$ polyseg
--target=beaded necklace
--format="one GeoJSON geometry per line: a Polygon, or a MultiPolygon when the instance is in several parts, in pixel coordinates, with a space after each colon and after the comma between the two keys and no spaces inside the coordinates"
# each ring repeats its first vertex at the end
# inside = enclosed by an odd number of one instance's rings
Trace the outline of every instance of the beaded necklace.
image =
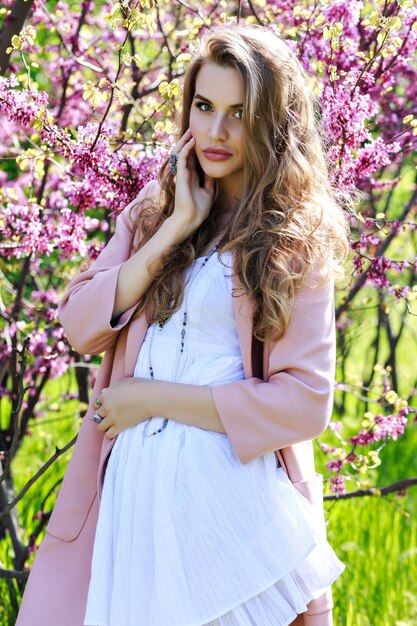
{"type": "MultiPolygon", "coordinates": [[[[191,287],[196,277],[205,266],[210,258],[216,251],[221,243],[218,242],[210,249],[197,271],[190,276],[186,284],[184,296],[184,308],[182,326],[180,337],[180,344],[175,375],[175,380],[178,374],[181,356],[184,351],[185,340],[188,317],[188,300],[191,287]]],[[[157,430],[151,433],[147,434],[148,428],[152,417],[151,415],[146,421],[143,431],[143,442],[145,441],[145,437],[149,437],[157,434],[163,431],[166,427],[169,420],[165,418],[162,426],[157,430]]],[[[151,358],[151,353],[152,345],[156,329],[156,323],[153,324],[148,353],[148,358],[150,379],[154,381],[154,373],[151,358]]],[[[158,323],[159,329],[161,330],[171,317],[169,314],[166,318],[158,323]]]]}

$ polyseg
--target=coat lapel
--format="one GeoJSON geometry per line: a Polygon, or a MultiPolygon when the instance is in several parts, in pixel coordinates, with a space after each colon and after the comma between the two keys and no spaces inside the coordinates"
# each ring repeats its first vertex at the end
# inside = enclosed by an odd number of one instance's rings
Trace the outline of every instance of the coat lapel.
{"type": "MultiPolygon", "coordinates": [[[[134,372],[135,367],[138,354],[142,344],[148,326],[145,313],[133,320],[125,330],[126,336],[124,350],[124,377],[132,377],[134,372]]],[[[104,469],[109,455],[112,448],[115,443],[117,438],[109,439],[103,436],[100,458],[98,477],[98,491],[101,498],[104,477],[104,469]]]]}
{"type": "Polygon", "coordinates": [[[148,325],[145,312],[143,312],[140,316],[132,321],[129,326],[126,344],[125,357],[125,377],[132,377],[134,372],[138,355],[147,330],[148,325]]]}

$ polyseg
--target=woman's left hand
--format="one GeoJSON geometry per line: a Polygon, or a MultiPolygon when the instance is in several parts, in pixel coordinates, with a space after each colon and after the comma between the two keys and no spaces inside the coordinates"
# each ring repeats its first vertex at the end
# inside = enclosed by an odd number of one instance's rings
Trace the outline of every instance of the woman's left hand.
{"type": "Polygon", "coordinates": [[[146,408],[147,404],[146,399],[149,387],[152,382],[146,379],[136,378],[124,378],[101,391],[94,403],[94,407],[96,411],[103,419],[97,426],[98,430],[104,432],[107,439],[112,439],[124,430],[146,420],[150,416],[146,408]]]}

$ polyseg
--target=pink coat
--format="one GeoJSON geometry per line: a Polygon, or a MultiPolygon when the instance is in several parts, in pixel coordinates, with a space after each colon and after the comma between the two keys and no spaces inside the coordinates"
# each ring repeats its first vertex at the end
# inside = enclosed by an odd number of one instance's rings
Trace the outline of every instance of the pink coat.
{"type": "MultiPolygon", "coordinates": [[[[23,598],[16,626],[82,626],[87,595],[95,530],[106,463],[115,440],[108,440],[97,429],[92,417],[94,413],[93,402],[101,389],[125,377],[132,376],[137,357],[147,328],[145,314],[131,321],[134,307],[123,313],[114,327],[110,324],[118,275],[122,263],[130,256],[131,226],[128,214],[130,204],[118,217],[114,236],[91,267],[73,280],[59,307],[60,318],[72,346],[80,353],[99,354],[105,352],[91,396],[90,404],[84,420],[42,543],[37,553],[23,598]]],[[[213,387],[213,398],[221,421],[235,451],[242,463],[246,463],[267,452],[274,451],[296,487],[317,506],[322,507],[322,477],[315,473],[311,440],[324,431],[330,419],[332,407],[335,360],[335,343],[333,286],[329,280],[316,288],[317,277],[313,276],[297,293],[289,327],[284,337],[276,342],[264,344],[263,355],[252,349],[252,304],[243,293],[233,299],[246,379],[213,387]]],[[[312,613],[323,611],[331,605],[331,591],[309,605],[312,613]]],[[[156,190],[154,180],[141,191],[139,199],[156,190]]],[[[234,287],[239,287],[237,278],[233,277],[234,287]]]]}

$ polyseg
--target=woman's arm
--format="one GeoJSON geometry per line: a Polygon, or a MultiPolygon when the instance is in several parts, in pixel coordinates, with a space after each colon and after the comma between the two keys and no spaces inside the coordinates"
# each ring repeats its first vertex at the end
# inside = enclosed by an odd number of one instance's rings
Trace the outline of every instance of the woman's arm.
{"type": "Polygon", "coordinates": [[[186,231],[182,229],[181,225],[173,216],[165,220],[165,221],[149,241],[126,261],[121,266],[117,282],[112,317],[115,318],[138,303],[151,284],[155,276],[161,268],[162,262],[162,256],[171,246],[179,243],[185,239],[187,235],[186,231]]]}
{"type": "Polygon", "coordinates": [[[86,271],[82,272],[71,281],[66,292],[60,302],[58,308],[59,319],[66,332],[69,342],[79,353],[99,354],[110,347],[121,329],[130,319],[134,311],[134,305],[127,309],[116,323],[112,324],[115,296],[119,273],[123,263],[129,258],[131,248],[132,226],[129,216],[129,212],[133,205],[160,189],[157,181],[150,181],[143,188],[136,199],[126,207],[119,215],[116,221],[115,233],[98,257],[86,271]]]}
{"type": "MultiPolygon", "coordinates": [[[[326,428],[331,415],[333,396],[335,360],[335,345],[333,287],[331,280],[318,287],[303,286],[297,293],[289,326],[284,337],[270,346],[268,381],[255,378],[236,381],[212,387],[139,379],[117,383],[126,385],[126,390],[119,390],[119,400],[111,395],[117,392],[110,386],[104,395],[106,401],[100,414],[107,415],[106,399],[114,409],[112,420],[120,421],[121,412],[118,403],[125,401],[128,385],[134,396],[130,404],[135,408],[127,419],[127,426],[137,423],[154,414],[187,424],[227,434],[240,460],[245,463],[267,452],[288,448],[284,453],[284,460],[288,462],[288,470],[293,481],[300,481],[315,475],[311,443],[306,442],[316,437],[326,428]],[[295,471],[290,467],[295,448],[293,444],[305,447],[306,466],[300,469],[294,461],[295,471]]],[[[103,426],[103,430],[107,430],[111,424],[109,419],[103,426]]],[[[118,432],[124,428],[117,425],[118,432]]]]}
{"type": "Polygon", "coordinates": [[[333,400],[335,359],[334,288],[330,280],[319,286],[309,286],[320,279],[316,278],[303,286],[296,295],[290,323],[285,336],[270,346],[268,381],[255,378],[235,381],[209,388],[183,384],[151,381],[143,400],[148,403],[149,414],[169,418],[187,424],[227,434],[240,460],[244,463],[270,451],[282,450],[291,478],[295,482],[315,477],[314,458],[311,441],[325,430],[331,417],[333,400]],[[305,460],[302,469],[298,463],[301,454],[305,460]]]}
{"type": "Polygon", "coordinates": [[[178,422],[208,430],[225,433],[223,425],[220,419],[214,402],[212,396],[212,388],[210,387],[179,383],[160,381],[149,381],[150,384],[148,396],[150,409],[149,414],[168,418],[178,422]]]}
{"type": "Polygon", "coordinates": [[[265,453],[285,448],[284,457],[290,463],[295,443],[305,447],[306,457],[312,462],[305,467],[302,474],[290,476],[295,482],[315,475],[311,440],[316,438],[326,429],[331,417],[333,402],[336,344],[334,312],[334,289],[332,279],[320,284],[321,276],[318,272],[307,279],[296,295],[290,322],[285,335],[278,341],[270,345],[267,377],[266,381],[254,377],[211,387],[211,397],[206,389],[175,383],[167,384],[153,381],[155,392],[150,399],[158,410],[151,414],[226,433],[243,464],[265,453]]]}
{"type": "Polygon", "coordinates": [[[128,377],[121,380],[108,387],[100,393],[100,398],[99,415],[105,418],[98,426],[98,430],[105,432],[107,438],[112,439],[122,431],[141,422],[152,416],[165,417],[189,425],[212,431],[225,432],[212,398],[212,389],[207,386],[200,386],[196,385],[128,377]]]}
{"type": "Polygon", "coordinates": [[[143,247],[130,257],[132,238],[132,224],[129,216],[131,207],[150,195],[159,193],[159,185],[157,181],[150,181],[141,191],[136,199],[121,212],[116,221],[116,227],[114,235],[93,264],[86,270],[72,280],[58,307],[58,315],[71,344],[79,353],[99,354],[111,347],[118,333],[129,321],[136,307],[152,280],[152,274],[158,270],[162,254],[172,245],[180,241],[183,235],[179,221],[168,218],[157,232],[143,247]]]}
{"type": "Polygon", "coordinates": [[[320,271],[299,289],[295,298],[290,323],[284,336],[278,341],[270,345],[267,380],[263,381],[257,378],[236,381],[213,387],[213,397],[219,417],[240,460],[245,463],[267,452],[281,449],[317,437],[326,429],[331,416],[333,402],[335,363],[334,287],[332,279],[320,283],[320,271]]]}

